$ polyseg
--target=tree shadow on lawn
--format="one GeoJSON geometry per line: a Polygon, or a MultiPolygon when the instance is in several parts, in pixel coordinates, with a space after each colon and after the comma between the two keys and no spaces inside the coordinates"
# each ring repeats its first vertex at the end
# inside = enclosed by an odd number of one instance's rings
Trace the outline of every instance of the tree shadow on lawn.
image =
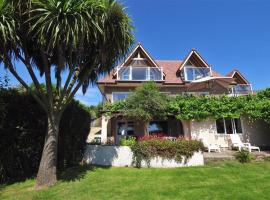
{"type": "Polygon", "coordinates": [[[71,182],[79,180],[84,178],[88,171],[94,172],[98,169],[102,168],[103,169],[109,169],[112,167],[110,166],[103,166],[91,165],[85,164],[85,165],[69,168],[59,173],[58,180],[60,180],[66,182],[71,182]]]}

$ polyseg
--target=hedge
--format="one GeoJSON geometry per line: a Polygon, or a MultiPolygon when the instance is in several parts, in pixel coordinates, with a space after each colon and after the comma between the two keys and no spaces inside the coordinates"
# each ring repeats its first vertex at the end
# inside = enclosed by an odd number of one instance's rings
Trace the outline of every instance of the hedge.
{"type": "MultiPolygon", "coordinates": [[[[1,113],[4,113],[0,119],[0,183],[22,180],[36,175],[42,151],[46,129],[47,120],[45,114],[33,98],[28,94],[23,93],[13,89],[0,89],[0,95],[1,103],[0,107],[1,113]]],[[[91,118],[88,111],[76,101],[73,101],[67,108],[63,115],[60,125],[59,145],[58,156],[58,167],[61,169],[72,166],[79,163],[86,143],[86,139],[89,132],[91,118]]]]}

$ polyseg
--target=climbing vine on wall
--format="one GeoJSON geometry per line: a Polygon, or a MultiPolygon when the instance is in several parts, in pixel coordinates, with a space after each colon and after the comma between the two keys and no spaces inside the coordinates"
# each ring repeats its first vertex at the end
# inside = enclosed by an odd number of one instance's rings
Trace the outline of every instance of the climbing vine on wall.
{"type": "MultiPolygon", "coordinates": [[[[158,116],[165,116],[174,116],[178,119],[182,119],[189,120],[189,119],[202,120],[207,118],[212,117],[216,119],[224,117],[225,118],[238,118],[243,115],[248,115],[252,119],[262,119],[269,123],[270,123],[270,88],[261,91],[256,94],[252,94],[244,96],[230,97],[225,95],[217,96],[202,96],[182,95],[178,95],[174,97],[165,98],[167,99],[161,103],[163,104],[162,109],[158,110],[158,116]]],[[[134,113],[138,107],[134,106],[134,101],[131,99],[136,99],[136,104],[141,105],[140,108],[152,114],[152,112],[148,110],[148,102],[153,102],[153,95],[147,95],[147,93],[153,93],[153,89],[158,91],[158,87],[153,87],[153,82],[149,83],[144,83],[138,91],[144,91],[145,95],[137,94],[141,98],[136,98],[137,90],[129,97],[124,101],[119,101],[115,103],[106,105],[107,115],[113,115],[116,113],[121,114],[127,117],[133,118],[130,113],[134,113]],[[153,88],[151,91],[147,92],[147,88],[149,88],[149,84],[151,84],[153,88]]]]}

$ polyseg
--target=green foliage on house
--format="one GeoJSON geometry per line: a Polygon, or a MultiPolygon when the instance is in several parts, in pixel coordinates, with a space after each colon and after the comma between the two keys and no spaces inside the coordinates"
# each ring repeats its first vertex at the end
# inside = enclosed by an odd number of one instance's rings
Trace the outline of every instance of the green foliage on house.
{"type": "Polygon", "coordinates": [[[217,119],[222,118],[238,118],[241,116],[246,115],[250,117],[250,119],[261,119],[267,122],[270,122],[270,88],[264,90],[257,93],[244,96],[240,96],[232,97],[224,95],[218,96],[205,96],[183,95],[177,95],[174,97],[168,97],[164,94],[160,93],[156,84],[152,82],[148,82],[137,88],[128,98],[123,101],[119,101],[112,104],[107,104],[105,108],[109,111],[108,114],[111,115],[117,113],[130,118],[137,119],[143,119],[148,121],[154,118],[165,119],[170,116],[176,117],[178,119],[183,119],[188,120],[192,119],[199,120],[203,120],[210,117],[217,119]]]}

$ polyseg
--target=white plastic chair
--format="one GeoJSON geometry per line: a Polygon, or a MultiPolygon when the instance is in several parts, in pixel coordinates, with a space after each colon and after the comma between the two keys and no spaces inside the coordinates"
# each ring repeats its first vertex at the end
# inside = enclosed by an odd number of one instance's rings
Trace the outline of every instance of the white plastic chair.
{"type": "Polygon", "coordinates": [[[230,137],[232,143],[232,147],[238,148],[239,152],[243,147],[243,149],[247,149],[250,153],[253,150],[258,150],[260,153],[260,148],[256,146],[253,146],[249,143],[243,143],[241,140],[239,135],[237,134],[231,134],[230,137]]]}
{"type": "Polygon", "coordinates": [[[200,140],[204,143],[203,144],[207,149],[210,154],[211,151],[218,152],[222,152],[220,150],[220,146],[216,144],[209,144],[207,140],[203,138],[200,140]]]}

